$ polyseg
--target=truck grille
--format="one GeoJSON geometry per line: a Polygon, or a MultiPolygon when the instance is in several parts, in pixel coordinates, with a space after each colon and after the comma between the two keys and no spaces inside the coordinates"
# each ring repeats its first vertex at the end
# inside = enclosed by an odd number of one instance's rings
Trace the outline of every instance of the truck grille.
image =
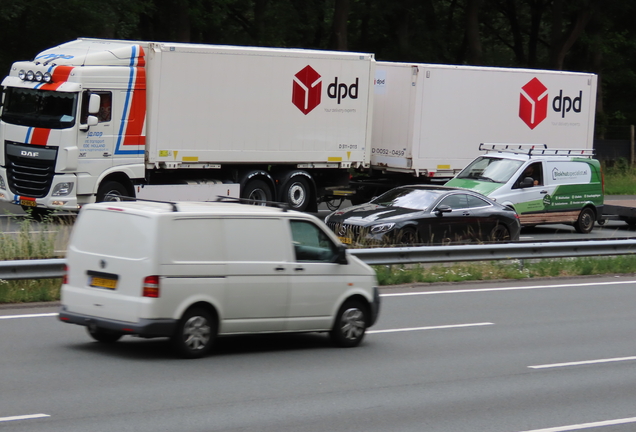
{"type": "Polygon", "coordinates": [[[6,159],[7,179],[10,190],[17,195],[38,198],[45,197],[49,192],[55,172],[56,150],[52,156],[50,149],[39,146],[18,145],[7,142],[5,147],[7,151],[5,155],[6,159]],[[48,150],[48,157],[24,157],[19,154],[23,151],[27,152],[31,155],[43,153],[48,150]]]}

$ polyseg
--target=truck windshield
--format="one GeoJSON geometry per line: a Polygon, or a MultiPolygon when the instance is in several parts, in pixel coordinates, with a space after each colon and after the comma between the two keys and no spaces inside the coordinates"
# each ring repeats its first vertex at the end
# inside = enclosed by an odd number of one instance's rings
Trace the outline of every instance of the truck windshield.
{"type": "Polygon", "coordinates": [[[499,183],[505,183],[510,179],[524,162],[517,160],[482,156],[476,159],[458,174],[456,178],[469,179],[499,183]]]}
{"type": "Polygon", "coordinates": [[[75,123],[77,100],[77,93],[71,93],[30,89],[7,87],[5,91],[5,102],[2,114],[2,120],[7,123],[25,126],[55,129],[71,128],[75,123]]]}

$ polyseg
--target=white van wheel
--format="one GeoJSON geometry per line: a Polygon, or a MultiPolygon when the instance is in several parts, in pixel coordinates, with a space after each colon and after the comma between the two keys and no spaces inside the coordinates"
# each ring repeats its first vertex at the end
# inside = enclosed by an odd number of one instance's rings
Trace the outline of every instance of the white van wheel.
{"type": "Polygon", "coordinates": [[[364,336],[367,327],[368,319],[368,314],[367,309],[363,306],[361,302],[354,300],[349,300],[342,305],[337,314],[333,328],[330,335],[333,342],[336,346],[343,347],[354,347],[360,344],[364,336]]]}
{"type": "Polygon", "coordinates": [[[204,356],[210,351],[217,333],[217,324],[211,313],[204,309],[200,308],[194,308],[186,312],[180,320],[176,331],[171,340],[176,351],[184,358],[199,358],[204,356]]]}
{"type": "Polygon", "coordinates": [[[576,231],[580,233],[586,234],[591,232],[594,226],[595,218],[595,212],[591,208],[587,207],[582,209],[580,213],[576,223],[574,225],[576,231]]]}

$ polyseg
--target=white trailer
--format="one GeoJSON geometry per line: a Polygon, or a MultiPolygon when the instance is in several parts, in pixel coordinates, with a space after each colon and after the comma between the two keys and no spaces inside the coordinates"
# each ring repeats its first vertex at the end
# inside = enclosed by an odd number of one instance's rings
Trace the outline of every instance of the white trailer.
{"type": "Polygon", "coordinates": [[[356,200],[364,200],[369,195],[376,195],[383,190],[401,184],[448,180],[480,154],[479,143],[545,144],[550,148],[579,148],[592,149],[596,98],[597,76],[593,74],[543,70],[376,62],[372,140],[370,165],[372,169],[371,178],[357,183],[358,193],[367,188],[367,192],[356,200]]]}
{"type": "Polygon", "coordinates": [[[346,185],[349,168],[367,168],[370,156],[374,61],[373,54],[92,39],[79,39],[42,52],[32,61],[16,62],[3,82],[2,131],[4,138],[0,144],[0,200],[43,211],[52,209],[75,210],[89,202],[108,200],[113,194],[164,199],[210,199],[219,194],[288,202],[293,209],[310,210],[331,194],[330,188],[346,185]]]}

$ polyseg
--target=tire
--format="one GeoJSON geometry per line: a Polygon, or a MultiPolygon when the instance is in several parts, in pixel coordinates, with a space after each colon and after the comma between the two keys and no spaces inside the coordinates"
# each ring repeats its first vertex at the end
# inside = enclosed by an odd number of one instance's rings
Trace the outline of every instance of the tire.
{"type": "Polygon", "coordinates": [[[102,343],[114,343],[118,341],[123,335],[119,333],[95,327],[87,327],[87,331],[90,336],[95,340],[102,343]]]}
{"type": "Polygon", "coordinates": [[[202,308],[194,308],[187,311],[180,320],[175,333],[172,337],[171,341],[175,350],[180,357],[189,359],[196,358],[200,358],[208,354],[211,349],[217,334],[217,329],[218,325],[214,315],[202,308]]]}
{"type": "Polygon", "coordinates": [[[257,201],[252,204],[259,205],[266,205],[266,201],[272,201],[272,191],[270,187],[262,180],[255,179],[257,180],[252,180],[247,183],[241,194],[241,198],[257,201]]]}
{"type": "Polygon", "coordinates": [[[416,230],[412,228],[404,228],[397,233],[396,240],[396,244],[410,246],[414,245],[418,243],[418,236],[416,230]]]}
{"type": "Polygon", "coordinates": [[[588,207],[582,209],[580,213],[576,223],[574,224],[575,230],[579,233],[585,234],[590,233],[593,229],[596,217],[594,210],[588,207]]]}
{"type": "Polygon", "coordinates": [[[492,230],[489,236],[488,240],[492,242],[506,242],[511,240],[510,232],[509,232],[508,228],[503,225],[496,225],[492,230]]]}
{"type": "Polygon", "coordinates": [[[129,194],[127,190],[121,183],[114,181],[107,181],[99,186],[96,199],[97,202],[116,202],[123,201],[122,197],[127,197],[129,194]]]}
{"type": "Polygon", "coordinates": [[[335,322],[330,334],[332,342],[339,347],[354,347],[360,344],[364,337],[369,320],[368,311],[361,302],[354,300],[348,300],[340,308],[336,316],[335,322]]]}
{"type": "Polygon", "coordinates": [[[308,181],[300,175],[299,175],[292,178],[284,185],[280,199],[289,205],[290,210],[304,211],[308,206],[311,195],[308,181]]]}

